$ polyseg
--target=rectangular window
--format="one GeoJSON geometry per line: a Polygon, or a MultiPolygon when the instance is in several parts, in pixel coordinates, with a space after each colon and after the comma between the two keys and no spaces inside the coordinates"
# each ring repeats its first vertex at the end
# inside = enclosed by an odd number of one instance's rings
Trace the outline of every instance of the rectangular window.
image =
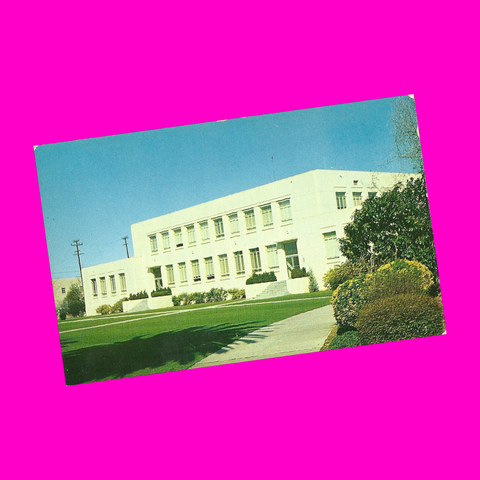
{"type": "Polygon", "coordinates": [[[109,276],[110,284],[111,293],[114,294],[116,293],[116,283],[114,274],[109,276]]]}
{"type": "Polygon", "coordinates": [[[158,248],[156,235],[151,235],[150,237],[149,235],[150,244],[150,248],[152,253],[154,253],[158,252],[158,248]]]}
{"type": "Polygon", "coordinates": [[[215,234],[216,238],[220,238],[224,237],[224,233],[223,220],[222,218],[218,218],[214,220],[215,230],[215,234]]]}
{"type": "Polygon", "coordinates": [[[372,199],[376,197],[377,192],[368,192],[368,198],[372,199]]]}
{"type": "Polygon", "coordinates": [[[194,225],[189,225],[191,226],[187,226],[187,235],[188,243],[189,245],[197,243],[196,242],[194,225]]]}
{"type": "Polygon", "coordinates": [[[336,232],[329,232],[323,234],[326,256],[327,259],[333,259],[339,257],[338,243],[337,241],[336,232]]]}
{"type": "Polygon", "coordinates": [[[284,242],[284,246],[285,256],[287,267],[288,275],[291,279],[291,271],[294,269],[300,268],[297,245],[297,241],[284,242]]]}
{"type": "Polygon", "coordinates": [[[178,264],[179,272],[180,282],[183,283],[187,282],[187,277],[186,266],[185,262],[183,262],[178,264]]]}
{"type": "Polygon", "coordinates": [[[200,282],[201,280],[199,264],[199,261],[197,260],[193,260],[192,262],[191,260],[192,273],[194,282],[200,282]]]}
{"type": "Polygon", "coordinates": [[[205,263],[205,268],[207,279],[207,280],[211,280],[214,279],[213,259],[212,257],[209,257],[204,259],[205,263]]]}
{"type": "Polygon", "coordinates": [[[279,264],[278,259],[277,245],[270,245],[266,247],[267,251],[267,259],[269,269],[278,268],[279,264]]]}
{"type": "Polygon", "coordinates": [[[126,284],[126,280],[124,272],[119,274],[120,288],[121,292],[125,292],[127,289],[126,284]]]}
{"type": "Polygon", "coordinates": [[[337,209],[343,209],[347,208],[346,199],[346,192],[336,192],[336,197],[337,209]]]}
{"type": "Polygon", "coordinates": [[[182,233],[181,229],[176,229],[175,231],[174,229],[175,242],[176,248],[183,247],[183,245],[182,233]]]}
{"type": "Polygon", "coordinates": [[[167,280],[169,285],[173,285],[175,283],[174,276],[174,272],[173,265],[167,265],[166,268],[167,276],[167,280]]]}
{"type": "Polygon", "coordinates": [[[106,281],[105,277],[100,277],[100,290],[102,295],[107,295],[106,281]]]}
{"type": "Polygon", "coordinates": [[[246,229],[249,230],[254,230],[256,227],[255,223],[255,219],[254,210],[252,209],[244,212],[245,217],[246,229]]]}
{"type": "Polygon", "coordinates": [[[361,192],[353,192],[353,205],[356,206],[360,206],[362,202],[362,196],[361,192]]]}
{"type": "Polygon", "coordinates": [[[273,221],[272,210],[271,205],[268,205],[261,208],[262,212],[262,218],[263,226],[265,227],[273,225],[273,221]]]}
{"type": "Polygon", "coordinates": [[[97,280],[95,279],[91,279],[91,283],[92,291],[94,297],[98,296],[97,284],[97,280]]]}
{"type": "Polygon", "coordinates": [[[206,241],[209,240],[209,229],[208,222],[206,221],[200,223],[201,235],[201,239],[202,241],[206,241]]]}
{"type": "Polygon", "coordinates": [[[229,276],[229,270],[228,263],[228,259],[226,254],[222,254],[224,255],[219,255],[220,273],[221,276],[224,277],[229,276]]]}
{"type": "Polygon", "coordinates": [[[170,240],[169,233],[168,231],[162,233],[162,237],[163,249],[165,250],[169,250],[170,248],[170,240]]]}
{"type": "Polygon", "coordinates": [[[280,213],[280,217],[282,222],[288,222],[292,220],[291,209],[290,200],[285,200],[280,202],[279,201],[280,213]]]}
{"type": "Polygon", "coordinates": [[[158,291],[162,288],[163,288],[163,283],[161,271],[161,267],[153,267],[151,270],[154,276],[155,289],[158,291]]]}
{"type": "Polygon", "coordinates": [[[238,234],[239,232],[239,225],[238,220],[238,216],[236,213],[229,216],[230,226],[230,233],[231,235],[238,234]]]}
{"type": "Polygon", "coordinates": [[[65,294],[66,292],[66,287],[62,287],[61,290],[62,294],[65,294]]]}
{"type": "Polygon", "coordinates": [[[237,275],[240,275],[245,273],[245,268],[244,263],[243,252],[241,251],[237,251],[239,252],[234,252],[235,266],[237,275]]]}
{"type": "Polygon", "coordinates": [[[250,255],[250,259],[252,270],[252,272],[258,272],[262,270],[261,265],[259,248],[249,249],[250,255]]]}

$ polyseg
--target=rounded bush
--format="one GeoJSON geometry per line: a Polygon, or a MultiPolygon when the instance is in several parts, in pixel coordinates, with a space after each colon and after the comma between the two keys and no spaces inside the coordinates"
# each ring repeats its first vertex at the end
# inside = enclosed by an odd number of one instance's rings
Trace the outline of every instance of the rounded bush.
{"type": "Polygon", "coordinates": [[[362,308],[366,300],[370,275],[362,276],[349,280],[341,285],[333,292],[331,301],[336,321],[339,326],[346,326],[355,327],[360,309],[362,308]]]}
{"type": "Polygon", "coordinates": [[[361,346],[365,345],[432,336],[441,335],[445,330],[443,310],[440,300],[421,293],[410,293],[408,294],[399,294],[394,296],[379,298],[363,306],[359,313],[356,325],[361,346]]]}
{"type": "Polygon", "coordinates": [[[339,286],[347,281],[352,279],[360,275],[367,273],[367,269],[366,265],[360,263],[356,264],[348,261],[340,265],[337,265],[326,272],[323,277],[323,280],[325,288],[335,291],[339,286]]]}
{"type": "Polygon", "coordinates": [[[96,313],[103,315],[107,315],[111,313],[112,313],[112,307],[109,305],[105,304],[100,306],[96,309],[96,313]]]}
{"type": "Polygon", "coordinates": [[[330,344],[326,350],[331,350],[352,347],[359,346],[360,344],[358,335],[357,331],[351,330],[353,331],[348,331],[341,335],[337,335],[337,336],[333,338],[330,344]]]}

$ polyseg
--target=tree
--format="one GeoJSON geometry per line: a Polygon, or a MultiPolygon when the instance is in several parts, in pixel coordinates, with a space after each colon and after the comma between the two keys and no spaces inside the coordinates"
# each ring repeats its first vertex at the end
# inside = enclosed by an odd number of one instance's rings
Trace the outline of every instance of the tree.
{"type": "Polygon", "coordinates": [[[403,96],[396,99],[396,109],[392,116],[394,141],[395,141],[395,148],[394,159],[410,163],[419,174],[424,172],[420,140],[418,133],[418,125],[415,105],[415,101],[411,98],[407,96],[403,96]]]}
{"type": "Polygon", "coordinates": [[[85,311],[85,304],[84,300],[83,289],[80,285],[76,284],[72,284],[67,293],[60,309],[75,317],[83,315],[85,311]]]}
{"type": "Polygon", "coordinates": [[[362,207],[354,212],[351,223],[344,228],[345,238],[339,240],[341,253],[352,262],[366,262],[374,268],[397,259],[416,260],[428,267],[437,279],[438,273],[425,180],[424,175],[408,181],[405,186],[398,184],[389,191],[378,197],[368,199],[363,203],[362,207]]]}

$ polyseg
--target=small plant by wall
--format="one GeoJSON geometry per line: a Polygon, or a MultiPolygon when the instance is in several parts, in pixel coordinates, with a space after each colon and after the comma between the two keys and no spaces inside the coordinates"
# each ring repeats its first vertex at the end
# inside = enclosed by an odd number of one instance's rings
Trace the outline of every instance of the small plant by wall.
{"type": "Polygon", "coordinates": [[[163,296],[172,295],[172,292],[170,288],[168,287],[166,288],[162,288],[155,290],[151,292],[151,298],[163,296]]]}
{"type": "Polygon", "coordinates": [[[263,272],[261,273],[253,273],[251,277],[249,277],[246,281],[246,285],[250,285],[254,284],[271,282],[278,281],[274,272],[263,272]]]}
{"type": "Polygon", "coordinates": [[[128,300],[135,300],[144,299],[148,298],[148,293],[144,290],[135,294],[130,294],[128,300]]]}
{"type": "Polygon", "coordinates": [[[293,268],[290,272],[290,277],[291,279],[307,277],[309,275],[304,267],[302,268],[293,268]]]}
{"type": "Polygon", "coordinates": [[[309,292],[311,293],[320,291],[319,290],[319,288],[318,283],[315,277],[311,268],[310,268],[308,272],[309,280],[309,286],[308,284],[309,292]]]}

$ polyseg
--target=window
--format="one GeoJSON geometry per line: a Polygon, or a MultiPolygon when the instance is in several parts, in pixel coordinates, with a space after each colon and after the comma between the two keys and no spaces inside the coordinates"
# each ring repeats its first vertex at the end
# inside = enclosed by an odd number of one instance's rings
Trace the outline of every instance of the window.
{"type": "Polygon", "coordinates": [[[126,283],[125,275],[124,273],[120,273],[119,276],[120,285],[120,289],[123,293],[124,292],[127,290],[126,283]]]}
{"type": "Polygon", "coordinates": [[[223,222],[222,218],[218,218],[214,220],[215,232],[215,234],[216,238],[220,238],[224,237],[224,231],[223,222]]]}
{"type": "Polygon", "coordinates": [[[262,270],[261,265],[259,248],[249,249],[250,255],[250,259],[252,270],[252,272],[257,272],[262,270]]]}
{"type": "Polygon", "coordinates": [[[278,268],[279,264],[278,259],[277,245],[275,243],[274,245],[270,245],[266,247],[267,251],[267,259],[269,269],[278,268]]]}
{"type": "Polygon", "coordinates": [[[196,244],[195,233],[194,225],[189,225],[191,226],[187,226],[187,234],[188,244],[196,244]]]}
{"type": "Polygon", "coordinates": [[[114,275],[110,275],[109,277],[111,293],[114,294],[116,293],[116,286],[115,277],[114,275]]]}
{"type": "Polygon", "coordinates": [[[66,288],[64,287],[61,288],[61,293],[64,294],[66,293],[66,288]]]}
{"type": "Polygon", "coordinates": [[[372,199],[376,197],[377,192],[368,192],[368,198],[372,199]]]}
{"type": "Polygon", "coordinates": [[[279,201],[280,213],[281,221],[284,222],[288,222],[292,220],[291,209],[290,200],[285,200],[280,202],[279,201]]]}
{"type": "Polygon", "coordinates": [[[347,208],[346,201],[346,193],[344,192],[336,192],[336,197],[337,209],[343,209],[347,208]]]}
{"type": "Polygon", "coordinates": [[[181,229],[176,229],[175,231],[174,229],[175,242],[176,248],[183,247],[183,245],[182,233],[181,229]]]}
{"type": "Polygon", "coordinates": [[[105,277],[100,277],[100,290],[102,295],[107,295],[106,282],[106,281],[105,277]]]}
{"type": "Polygon", "coordinates": [[[213,259],[212,257],[209,257],[204,259],[205,263],[205,268],[207,279],[208,280],[214,279],[213,259]]]}
{"type": "Polygon", "coordinates": [[[169,233],[168,231],[162,233],[162,237],[163,249],[165,250],[169,250],[170,248],[170,240],[169,233]]]}
{"type": "Polygon", "coordinates": [[[180,282],[184,283],[188,281],[187,280],[186,266],[185,262],[183,262],[178,264],[180,280],[180,282]]]}
{"type": "Polygon", "coordinates": [[[206,241],[209,240],[209,229],[208,222],[206,221],[200,223],[201,235],[201,239],[202,241],[206,241]]]}
{"type": "Polygon", "coordinates": [[[229,216],[230,224],[230,233],[231,235],[238,234],[239,232],[239,225],[238,220],[238,216],[236,213],[229,216]]]}
{"type": "Polygon", "coordinates": [[[329,259],[338,258],[339,256],[338,244],[336,234],[336,232],[329,232],[323,234],[324,242],[325,246],[326,258],[329,259]]]}
{"type": "Polygon", "coordinates": [[[241,251],[237,251],[239,252],[234,252],[235,266],[237,275],[240,275],[245,273],[245,268],[244,263],[243,252],[241,251]]]}
{"type": "Polygon", "coordinates": [[[271,205],[268,205],[261,208],[262,212],[262,218],[263,226],[265,227],[273,225],[273,221],[272,210],[271,205]]]}
{"type": "Polygon", "coordinates": [[[167,280],[169,285],[173,285],[175,282],[174,278],[174,274],[173,265],[167,265],[166,268],[167,276],[167,280]]]}
{"type": "Polygon", "coordinates": [[[199,261],[197,260],[193,260],[192,262],[191,260],[192,273],[194,282],[198,282],[201,281],[200,271],[199,266],[199,261]]]}
{"type": "Polygon", "coordinates": [[[255,223],[255,219],[254,210],[252,209],[244,212],[245,217],[246,229],[249,230],[254,230],[256,227],[255,223]]]}
{"type": "Polygon", "coordinates": [[[163,289],[163,283],[161,271],[161,267],[155,267],[151,269],[151,271],[154,276],[155,287],[156,291],[159,291],[162,287],[163,289]]]}
{"type": "Polygon", "coordinates": [[[362,201],[362,196],[361,192],[353,192],[353,204],[354,206],[358,206],[361,205],[362,201]]]}
{"type": "Polygon", "coordinates": [[[97,280],[95,279],[91,279],[91,283],[92,291],[94,297],[98,296],[97,284],[97,280]]]}
{"type": "Polygon", "coordinates": [[[229,276],[229,270],[228,263],[228,259],[226,254],[222,254],[224,255],[219,255],[220,271],[220,275],[223,277],[229,276]]]}
{"type": "Polygon", "coordinates": [[[291,277],[291,272],[293,269],[300,268],[297,246],[297,241],[284,242],[284,247],[286,260],[288,273],[289,277],[291,277]]]}
{"type": "Polygon", "coordinates": [[[158,252],[157,240],[156,235],[151,235],[150,237],[149,235],[150,244],[150,248],[152,253],[154,253],[158,252]]]}

